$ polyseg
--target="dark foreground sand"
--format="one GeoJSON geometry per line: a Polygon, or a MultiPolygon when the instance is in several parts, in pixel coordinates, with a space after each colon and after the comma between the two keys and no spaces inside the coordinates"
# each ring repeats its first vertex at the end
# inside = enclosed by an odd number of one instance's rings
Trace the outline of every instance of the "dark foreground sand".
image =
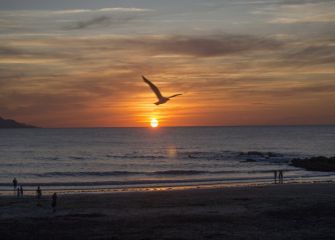
{"type": "Polygon", "coordinates": [[[335,239],[335,184],[302,184],[298,185],[282,185],[259,187],[247,187],[148,192],[70,195],[59,196],[59,207],[54,215],[51,210],[49,198],[42,201],[43,207],[37,207],[35,199],[31,197],[20,199],[12,197],[0,197],[0,239],[149,239],[267,239],[271,240],[304,239],[335,239]]]}

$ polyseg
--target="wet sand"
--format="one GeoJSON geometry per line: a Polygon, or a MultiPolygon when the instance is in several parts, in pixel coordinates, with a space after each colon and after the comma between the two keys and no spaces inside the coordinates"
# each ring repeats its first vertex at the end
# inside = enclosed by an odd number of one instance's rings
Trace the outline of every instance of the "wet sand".
{"type": "Polygon", "coordinates": [[[52,213],[50,196],[46,196],[41,200],[42,207],[36,206],[37,200],[32,197],[25,197],[21,199],[14,197],[0,197],[0,239],[144,239],[241,239],[269,239],[273,240],[286,239],[335,239],[335,183],[319,183],[317,184],[291,184],[249,187],[239,187],[146,192],[127,192],[96,194],[58,195],[57,213],[52,213]]]}

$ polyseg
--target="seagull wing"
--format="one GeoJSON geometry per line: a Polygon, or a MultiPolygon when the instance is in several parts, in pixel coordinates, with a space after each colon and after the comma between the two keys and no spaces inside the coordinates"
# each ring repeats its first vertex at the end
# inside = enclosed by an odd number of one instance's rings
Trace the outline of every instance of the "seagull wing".
{"type": "Polygon", "coordinates": [[[183,94],[176,94],[171,96],[167,97],[170,98],[176,97],[181,95],[183,94]]]}
{"type": "Polygon", "coordinates": [[[163,98],[163,97],[158,88],[149,80],[143,76],[142,77],[144,81],[144,82],[148,84],[152,90],[156,95],[159,100],[162,98],[163,98]]]}

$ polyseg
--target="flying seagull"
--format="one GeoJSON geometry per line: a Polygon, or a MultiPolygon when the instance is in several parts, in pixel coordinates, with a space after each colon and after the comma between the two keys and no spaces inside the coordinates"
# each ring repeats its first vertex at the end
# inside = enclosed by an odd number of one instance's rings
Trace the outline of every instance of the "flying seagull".
{"type": "Polygon", "coordinates": [[[154,103],[154,104],[158,105],[163,104],[170,100],[171,98],[182,95],[183,94],[177,94],[167,97],[162,96],[161,92],[159,90],[151,81],[146,78],[147,77],[142,76],[143,79],[145,83],[147,83],[150,87],[157,97],[158,98],[158,102],[154,103]]]}

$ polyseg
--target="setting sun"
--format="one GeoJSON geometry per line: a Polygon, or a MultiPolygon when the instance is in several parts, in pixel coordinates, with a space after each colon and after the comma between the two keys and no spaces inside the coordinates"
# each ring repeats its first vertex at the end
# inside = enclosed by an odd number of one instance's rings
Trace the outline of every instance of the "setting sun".
{"type": "Polygon", "coordinates": [[[150,123],[151,127],[155,128],[158,127],[159,123],[157,119],[153,118],[153,120],[152,118],[150,123]]]}

